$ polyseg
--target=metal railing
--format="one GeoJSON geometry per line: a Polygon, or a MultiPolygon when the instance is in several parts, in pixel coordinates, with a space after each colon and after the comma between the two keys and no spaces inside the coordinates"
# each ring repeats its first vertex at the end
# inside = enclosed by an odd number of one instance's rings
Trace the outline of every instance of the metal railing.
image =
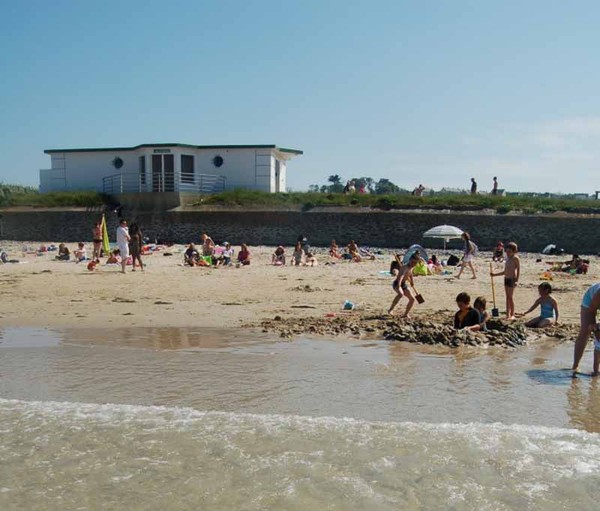
{"type": "Polygon", "coordinates": [[[108,176],[102,178],[103,191],[105,194],[134,193],[140,192],[146,190],[142,190],[142,185],[140,179],[140,175],[136,173],[121,173],[108,176]]]}
{"type": "Polygon", "coordinates": [[[179,184],[179,192],[187,192],[205,194],[219,193],[225,190],[226,186],[226,179],[224,176],[204,174],[196,174],[194,177],[194,182],[192,183],[183,182],[179,184]]]}
{"type": "Polygon", "coordinates": [[[121,173],[102,177],[102,188],[104,193],[109,195],[114,194],[149,192],[186,192],[204,194],[209,194],[223,192],[226,188],[226,179],[224,176],[204,174],[194,174],[194,182],[176,182],[174,173],[157,174],[153,176],[148,176],[151,181],[147,184],[142,182],[139,173],[121,173]]]}

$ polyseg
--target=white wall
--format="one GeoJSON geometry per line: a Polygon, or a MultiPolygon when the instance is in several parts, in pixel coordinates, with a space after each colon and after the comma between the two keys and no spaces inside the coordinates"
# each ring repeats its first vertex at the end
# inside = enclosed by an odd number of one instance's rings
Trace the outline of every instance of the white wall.
{"type": "MultiPolygon", "coordinates": [[[[269,148],[215,148],[207,149],[188,147],[160,147],[161,151],[169,148],[174,157],[175,179],[175,191],[193,191],[194,185],[180,182],[181,154],[193,155],[195,176],[202,174],[225,176],[227,189],[243,188],[271,192],[286,190],[286,156],[269,148]],[[223,157],[223,165],[217,168],[213,162],[216,156],[223,157]],[[275,172],[276,157],[280,162],[280,171],[277,183],[275,172]]],[[[52,170],[40,170],[40,187],[41,191],[60,190],[90,190],[103,191],[103,178],[120,173],[139,176],[139,156],[146,156],[146,186],[144,191],[152,191],[152,157],[154,153],[154,147],[143,147],[136,150],[126,151],[91,151],[54,153],[50,154],[52,170]],[[121,158],[124,163],[122,169],[115,169],[111,162],[117,157],[121,158]]]]}

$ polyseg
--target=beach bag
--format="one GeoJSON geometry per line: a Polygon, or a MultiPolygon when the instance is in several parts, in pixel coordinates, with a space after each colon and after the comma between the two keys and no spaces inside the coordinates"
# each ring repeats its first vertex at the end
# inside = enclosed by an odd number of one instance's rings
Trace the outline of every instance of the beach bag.
{"type": "Polygon", "coordinates": [[[413,269],[413,275],[420,276],[427,276],[428,272],[427,271],[427,267],[423,261],[419,261],[419,262],[413,269]]]}
{"type": "Polygon", "coordinates": [[[471,241],[470,240],[472,250],[471,255],[473,256],[477,256],[479,251],[479,249],[478,245],[471,241]]]}
{"type": "Polygon", "coordinates": [[[460,261],[458,257],[455,255],[451,255],[448,259],[446,264],[448,265],[446,266],[456,266],[459,262],[460,261]]]}

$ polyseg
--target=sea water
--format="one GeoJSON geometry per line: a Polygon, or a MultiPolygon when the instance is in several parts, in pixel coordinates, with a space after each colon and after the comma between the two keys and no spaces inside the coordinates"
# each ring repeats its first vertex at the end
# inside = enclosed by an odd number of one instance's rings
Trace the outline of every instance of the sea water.
{"type": "Polygon", "coordinates": [[[385,510],[400,509],[513,510],[595,509],[600,495],[600,386],[588,376],[573,380],[566,369],[573,346],[544,343],[517,351],[437,350],[384,342],[305,340],[277,342],[246,334],[164,329],[50,331],[9,329],[0,338],[0,509],[186,509],[245,510],[282,509],[385,510]]]}

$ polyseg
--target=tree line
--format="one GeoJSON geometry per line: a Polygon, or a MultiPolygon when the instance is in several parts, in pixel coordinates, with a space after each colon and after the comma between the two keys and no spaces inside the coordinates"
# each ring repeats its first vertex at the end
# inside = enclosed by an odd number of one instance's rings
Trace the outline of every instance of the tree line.
{"type": "Polygon", "coordinates": [[[381,178],[377,181],[371,177],[357,177],[349,179],[345,184],[339,174],[329,175],[327,180],[329,184],[323,185],[314,184],[309,186],[309,192],[332,193],[346,193],[350,190],[352,192],[369,193],[379,195],[384,195],[402,193],[408,193],[408,191],[402,189],[390,180],[385,178],[381,178]]]}

